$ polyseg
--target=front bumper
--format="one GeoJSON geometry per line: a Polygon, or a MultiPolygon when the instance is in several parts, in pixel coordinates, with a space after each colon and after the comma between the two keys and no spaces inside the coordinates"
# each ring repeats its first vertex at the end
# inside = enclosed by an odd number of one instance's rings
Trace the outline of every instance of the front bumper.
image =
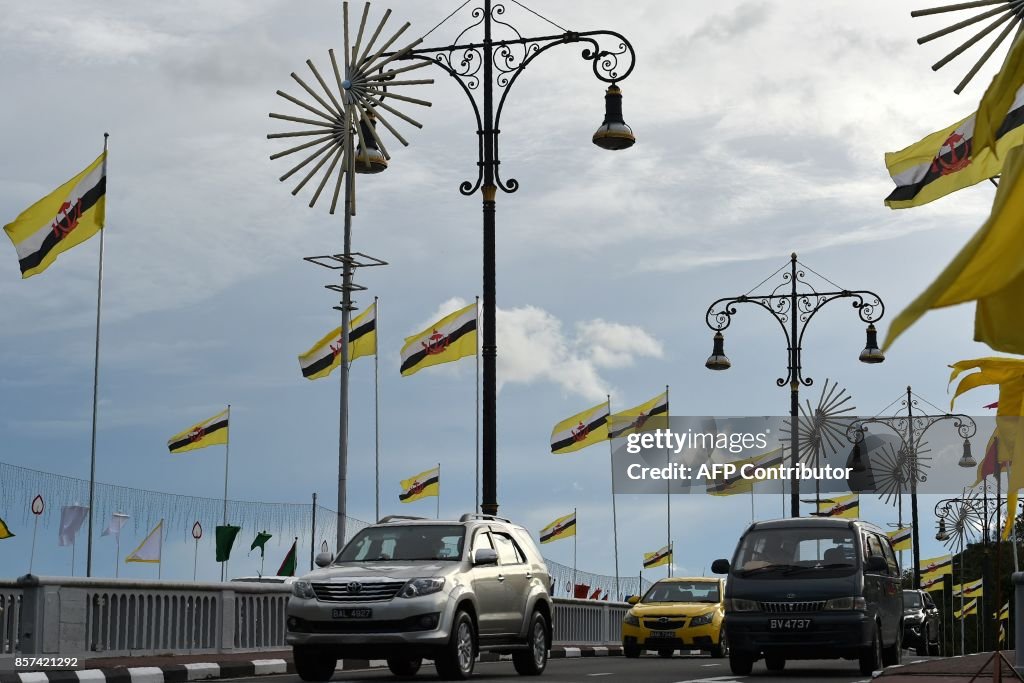
{"type": "Polygon", "coordinates": [[[644,649],[654,650],[667,649],[708,649],[718,645],[720,628],[720,623],[713,622],[709,624],[695,627],[685,627],[664,631],[660,631],[643,626],[635,626],[623,623],[622,630],[622,640],[624,648],[634,646],[644,649]]]}
{"type": "Polygon", "coordinates": [[[752,653],[770,653],[790,659],[819,659],[858,656],[864,648],[871,645],[874,632],[874,622],[870,616],[862,612],[823,612],[775,614],[730,612],[725,619],[727,634],[731,650],[752,653]],[[795,619],[811,619],[810,627],[805,630],[769,630],[769,620],[774,618],[795,619]]]}

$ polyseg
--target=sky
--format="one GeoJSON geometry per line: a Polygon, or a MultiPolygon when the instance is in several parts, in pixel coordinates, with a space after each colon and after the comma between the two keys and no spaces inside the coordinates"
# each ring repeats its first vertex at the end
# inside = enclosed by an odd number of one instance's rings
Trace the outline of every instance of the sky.
{"type": "MultiPolygon", "coordinates": [[[[620,85],[636,146],[611,153],[589,143],[603,115],[603,90],[575,45],[555,47],[532,62],[510,91],[501,119],[501,173],[521,188],[497,197],[499,511],[535,531],[574,508],[578,510],[577,562],[581,570],[614,573],[609,457],[603,444],[562,457],[550,455],[548,440],[553,424],[610,396],[614,410],[644,402],[670,385],[673,415],[785,415],[789,396],[774,381],[786,372],[785,342],[770,317],[754,309],[739,312],[726,334],[732,370],[714,374],[703,368],[713,337],[703,318],[711,301],[749,291],[797,252],[801,262],[846,289],[871,289],[886,303],[880,330],[935,277],[988,215],[994,189],[985,183],[919,208],[892,212],[881,203],[892,187],[882,157],[971,113],[1001,58],[1001,49],[960,97],[951,90],[983,48],[979,45],[938,73],[929,66],[959,43],[916,44],[915,38],[947,24],[947,17],[913,19],[901,3],[867,0],[854,8],[833,3],[567,0],[535,0],[530,7],[571,30],[614,29],[635,45],[637,67],[620,85]]],[[[268,112],[296,113],[275,91],[303,94],[289,76],[343,44],[340,2],[263,0],[150,4],[57,0],[9,5],[0,29],[0,142],[0,219],[7,222],[95,159],[110,132],[100,364],[96,481],[210,500],[224,495],[224,453],[220,446],[171,457],[166,438],[232,405],[229,498],[247,501],[334,505],[337,468],[338,377],[312,382],[302,379],[296,357],[338,323],[333,274],[301,259],[341,251],[342,221],[277,179],[291,166],[268,157],[284,147],[265,135],[287,129],[268,112]]],[[[433,106],[405,105],[424,128],[400,127],[410,146],[390,143],[391,165],[383,174],[358,178],[353,247],[390,264],[359,273],[359,308],[380,297],[381,513],[435,515],[434,500],[400,506],[397,481],[441,464],[441,516],[456,516],[474,507],[475,364],[469,359],[402,378],[398,368],[402,340],[481,293],[480,196],[463,197],[458,185],[476,177],[476,127],[464,93],[437,68],[415,93],[433,106]]],[[[21,281],[13,246],[0,244],[0,462],[85,479],[89,474],[98,237],[65,254],[40,276],[21,281]]],[[[847,389],[860,415],[875,415],[912,385],[916,393],[946,410],[949,363],[994,354],[973,340],[970,305],[929,313],[896,342],[883,365],[860,364],[865,327],[845,303],[832,303],[813,319],[804,340],[805,398],[815,404],[826,377],[847,389]]],[[[749,517],[749,500],[676,495],[671,503],[676,574],[700,574],[731,552],[749,517]]],[[[374,516],[374,365],[362,358],[352,366],[349,514],[363,521],[374,516]]],[[[621,494],[616,501],[620,574],[635,575],[643,555],[665,545],[665,497],[621,494]]],[[[0,578],[25,574],[32,541],[31,489],[0,484],[0,512],[17,536],[0,542],[0,578]]],[[[459,5],[455,1],[394,0],[371,8],[412,24],[406,36],[422,36],[459,5]]],[[[68,574],[71,549],[57,547],[56,510],[48,510],[38,534],[34,573],[68,574]]],[[[191,519],[168,529],[162,576],[186,579],[194,561],[191,519]]],[[[553,35],[562,31],[509,1],[505,17],[525,35],[553,35]]],[[[472,21],[471,4],[428,36],[426,45],[447,45],[472,21]]],[[[121,555],[145,538],[155,513],[138,512],[122,534],[121,555]]],[[[115,548],[96,519],[96,574],[113,574],[115,548]]],[[[922,496],[923,558],[945,552],[933,539],[932,501],[922,496]]],[[[199,550],[197,576],[213,580],[212,517],[199,550]]],[[[863,516],[883,526],[897,520],[893,507],[865,496],[863,516]]],[[[980,415],[995,393],[980,389],[959,400],[957,410],[980,415]]],[[[288,549],[291,530],[280,529],[267,546],[267,572],[288,549]]],[[[759,518],[782,514],[780,496],[763,495],[754,505],[759,518]]],[[[229,574],[256,573],[258,554],[238,552],[229,574]]],[[[547,557],[571,565],[573,542],[544,545],[547,557]]],[[[120,565],[121,576],[154,577],[153,566],[120,565]]],[[[84,572],[84,531],[75,548],[77,574],[84,572]]],[[[258,528],[239,534],[242,552],[258,528]]]]}

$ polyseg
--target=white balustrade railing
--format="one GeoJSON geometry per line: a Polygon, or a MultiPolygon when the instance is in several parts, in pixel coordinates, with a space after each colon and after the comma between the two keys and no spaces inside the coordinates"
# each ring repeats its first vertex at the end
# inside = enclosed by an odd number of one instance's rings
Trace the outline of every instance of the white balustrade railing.
{"type": "MultiPolygon", "coordinates": [[[[14,581],[0,581],[0,663],[16,654],[78,657],[143,656],[157,654],[194,654],[285,650],[285,619],[290,586],[244,582],[214,583],[30,576],[14,581]]],[[[628,606],[621,603],[568,599],[554,599],[554,642],[599,645],[620,641],[621,621],[628,606]]]]}

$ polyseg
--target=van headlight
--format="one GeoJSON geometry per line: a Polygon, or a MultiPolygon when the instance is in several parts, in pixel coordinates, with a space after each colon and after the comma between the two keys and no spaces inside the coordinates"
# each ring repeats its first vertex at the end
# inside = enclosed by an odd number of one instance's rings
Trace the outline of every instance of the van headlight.
{"type": "Polygon", "coordinates": [[[624,624],[632,626],[640,626],[640,621],[638,617],[630,611],[626,613],[623,622],[624,624]]]}
{"type": "Polygon", "coordinates": [[[850,611],[854,610],[861,611],[866,611],[867,607],[865,597],[842,597],[828,600],[825,605],[824,609],[828,611],[850,611]]]}
{"type": "Polygon", "coordinates": [[[714,612],[710,612],[705,614],[692,618],[690,622],[690,626],[699,626],[706,625],[712,623],[714,616],[714,612]]]}
{"type": "Polygon", "coordinates": [[[413,598],[427,595],[441,591],[445,583],[444,577],[432,577],[430,578],[420,578],[409,580],[398,593],[396,597],[405,598],[413,598]]]}
{"type": "Polygon", "coordinates": [[[759,611],[759,605],[757,601],[738,598],[733,598],[726,601],[726,611],[745,612],[759,611]]]}
{"type": "Polygon", "coordinates": [[[292,584],[292,595],[301,599],[317,599],[310,582],[306,581],[297,581],[292,584]]]}

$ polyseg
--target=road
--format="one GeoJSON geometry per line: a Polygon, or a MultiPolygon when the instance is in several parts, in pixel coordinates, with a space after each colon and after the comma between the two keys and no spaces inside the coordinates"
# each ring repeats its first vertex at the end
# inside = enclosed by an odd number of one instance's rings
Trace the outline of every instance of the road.
{"type": "MultiPolygon", "coordinates": [[[[577,658],[551,660],[543,676],[535,680],[546,682],[602,683],[614,681],[643,681],[647,683],[705,682],[726,683],[733,681],[749,681],[764,682],[800,680],[808,682],[849,683],[869,681],[871,677],[859,674],[856,661],[828,660],[788,662],[783,674],[769,675],[761,661],[757,663],[751,676],[732,676],[727,660],[715,660],[704,657],[675,657],[669,660],[654,656],[646,656],[636,660],[614,657],[577,658]]],[[[473,681],[484,683],[491,681],[509,682],[522,679],[513,669],[511,662],[478,663],[473,681]]],[[[340,672],[331,680],[336,682],[377,681],[397,680],[386,670],[372,670],[340,672]]],[[[282,676],[265,676],[249,679],[255,683],[296,683],[301,680],[295,675],[282,676]]],[[[437,680],[433,666],[427,663],[414,680],[437,680]]],[[[904,664],[928,659],[905,656],[904,664]]]]}

